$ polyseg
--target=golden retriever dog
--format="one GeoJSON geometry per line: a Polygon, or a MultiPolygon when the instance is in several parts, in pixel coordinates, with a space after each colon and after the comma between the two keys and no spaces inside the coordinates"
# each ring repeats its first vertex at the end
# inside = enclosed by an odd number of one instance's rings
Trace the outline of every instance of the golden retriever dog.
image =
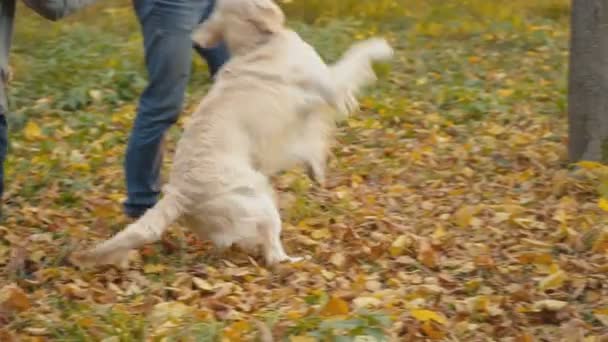
{"type": "Polygon", "coordinates": [[[285,261],[297,261],[301,258],[291,257],[285,252],[280,239],[281,221],[274,192],[268,177],[300,163],[306,165],[312,177],[322,185],[325,175],[325,166],[331,134],[337,118],[344,117],[357,108],[356,96],[361,88],[376,80],[371,62],[390,58],[393,51],[383,39],[372,39],[355,44],[333,65],[327,66],[313,48],[284,26],[284,12],[271,0],[218,0],[212,16],[193,33],[193,40],[203,47],[210,46],[221,40],[226,41],[232,56],[218,74],[215,82],[187,123],[174,155],[172,170],[160,201],[139,219],[111,238],[89,250],[72,256],[72,261],[78,265],[113,264],[125,266],[128,252],[145,244],[157,241],[170,225],[178,220],[202,238],[209,239],[220,249],[236,245],[252,254],[261,248],[265,262],[269,265],[285,261]]]}

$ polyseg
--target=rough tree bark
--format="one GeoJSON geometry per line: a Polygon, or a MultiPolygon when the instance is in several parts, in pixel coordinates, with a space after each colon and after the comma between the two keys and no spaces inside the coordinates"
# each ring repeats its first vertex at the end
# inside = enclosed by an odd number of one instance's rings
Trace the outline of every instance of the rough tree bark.
{"type": "Polygon", "coordinates": [[[569,157],[572,162],[586,160],[608,162],[608,0],[573,0],[572,4],[569,73],[568,109],[569,113],[569,157]]]}

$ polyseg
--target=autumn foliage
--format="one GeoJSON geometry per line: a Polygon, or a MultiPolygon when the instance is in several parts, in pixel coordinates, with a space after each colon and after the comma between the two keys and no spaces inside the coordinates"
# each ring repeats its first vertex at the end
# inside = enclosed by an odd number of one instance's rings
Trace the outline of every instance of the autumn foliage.
{"type": "MultiPolygon", "coordinates": [[[[133,253],[130,270],[104,269],[80,272],[65,260],[70,251],[106,238],[128,223],[119,207],[124,194],[122,163],[137,96],[145,84],[140,36],[129,4],[118,0],[105,2],[65,22],[49,25],[21,8],[13,56],[15,78],[12,87],[11,145],[7,179],[6,217],[0,231],[0,340],[48,341],[96,340],[111,341],[383,341],[449,340],[454,341],[605,341],[608,330],[608,224],[608,168],[595,163],[568,165],[566,155],[565,90],[569,10],[567,0],[511,1],[304,1],[294,0],[284,4],[294,27],[329,60],[335,59],[352,41],[374,35],[386,36],[398,52],[392,65],[377,67],[382,79],[362,99],[362,110],[341,126],[329,168],[326,190],[314,186],[299,169],[273,179],[280,194],[286,248],[295,255],[308,255],[307,261],[268,269],[240,251],[217,254],[209,244],[176,227],[160,242],[133,253]]],[[[183,121],[209,85],[203,63],[196,61],[183,121]]],[[[166,147],[171,153],[181,131],[177,126],[169,134],[166,147]]]]}

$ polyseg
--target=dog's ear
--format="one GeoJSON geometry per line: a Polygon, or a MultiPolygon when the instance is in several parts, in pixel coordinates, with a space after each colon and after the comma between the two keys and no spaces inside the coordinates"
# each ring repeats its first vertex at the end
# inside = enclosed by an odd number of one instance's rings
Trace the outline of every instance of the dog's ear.
{"type": "Polygon", "coordinates": [[[248,16],[249,21],[262,33],[275,33],[279,31],[283,28],[285,20],[284,14],[280,7],[272,0],[251,0],[248,16]]]}
{"type": "Polygon", "coordinates": [[[211,48],[217,45],[221,41],[222,37],[222,33],[221,20],[218,13],[213,13],[210,18],[198,26],[191,35],[191,39],[199,46],[203,48],[211,48]]]}

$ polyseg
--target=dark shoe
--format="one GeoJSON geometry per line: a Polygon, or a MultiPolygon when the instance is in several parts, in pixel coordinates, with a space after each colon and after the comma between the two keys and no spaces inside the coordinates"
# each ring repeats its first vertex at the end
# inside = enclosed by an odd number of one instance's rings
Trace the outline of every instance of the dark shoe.
{"type": "Polygon", "coordinates": [[[125,205],[123,208],[124,213],[131,219],[137,219],[141,217],[147,210],[151,208],[151,206],[143,206],[125,205]]]}

